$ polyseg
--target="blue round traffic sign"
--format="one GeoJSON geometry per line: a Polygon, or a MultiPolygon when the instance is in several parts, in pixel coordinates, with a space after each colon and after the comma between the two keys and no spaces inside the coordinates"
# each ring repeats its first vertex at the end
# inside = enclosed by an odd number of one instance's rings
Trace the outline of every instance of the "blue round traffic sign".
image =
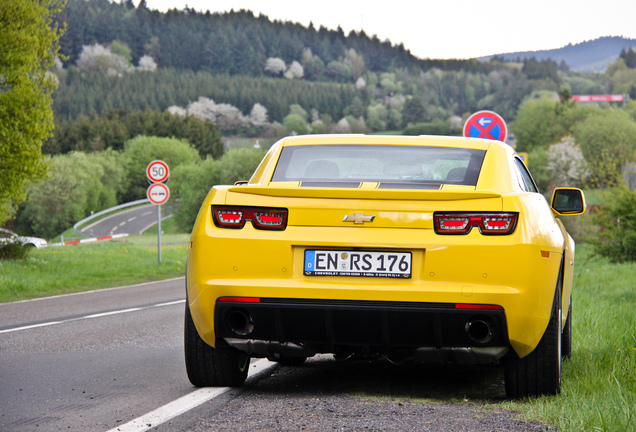
{"type": "Polygon", "coordinates": [[[503,118],[493,111],[480,111],[471,115],[467,120],[464,126],[463,133],[463,137],[481,138],[494,140],[505,141],[507,136],[507,126],[503,118]]]}

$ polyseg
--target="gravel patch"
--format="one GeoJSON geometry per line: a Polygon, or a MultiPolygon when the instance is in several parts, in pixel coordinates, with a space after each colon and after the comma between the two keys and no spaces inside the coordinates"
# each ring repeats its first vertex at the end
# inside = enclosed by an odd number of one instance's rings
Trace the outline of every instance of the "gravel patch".
{"type": "Polygon", "coordinates": [[[214,412],[209,412],[192,430],[196,432],[211,431],[248,431],[252,432],[307,431],[467,431],[475,432],[516,431],[522,432],[556,430],[540,423],[528,423],[516,419],[518,413],[495,406],[505,398],[500,368],[430,368],[420,365],[396,366],[380,362],[337,362],[326,356],[319,356],[300,367],[280,367],[266,377],[244,387],[244,391],[214,412]]]}

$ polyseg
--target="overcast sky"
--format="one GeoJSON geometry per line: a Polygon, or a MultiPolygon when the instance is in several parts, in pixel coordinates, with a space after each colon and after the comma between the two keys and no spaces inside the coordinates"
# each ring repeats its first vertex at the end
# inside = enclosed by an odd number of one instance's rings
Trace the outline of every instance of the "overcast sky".
{"type": "Polygon", "coordinates": [[[604,36],[621,36],[636,39],[636,0],[536,0],[530,1],[510,0],[383,0],[321,0],[317,1],[281,0],[146,0],[149,8],[164,11],[174,8],[181,9],[186,5],[198,11],[220,12],[244,9],[267,15],[270,19],[297,22],[306,26],[312,21],[317,29],[321,24],[331,30],[341,26],[346,33],[363,29],[370,36],[375,34],[382,40],[388,39],[395,44],[401,43],[419,58],[469,58],[511,52],[559,48],[570,43],[574,44],[604,36]]]}

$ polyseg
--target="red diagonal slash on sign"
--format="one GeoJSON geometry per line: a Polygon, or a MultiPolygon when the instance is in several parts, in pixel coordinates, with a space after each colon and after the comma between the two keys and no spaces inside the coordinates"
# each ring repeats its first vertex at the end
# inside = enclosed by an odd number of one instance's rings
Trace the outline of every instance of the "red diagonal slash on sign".
{"type": "Polygon", "coordinates": [[[490,119],[490,123],[485,128],[481,125],[480,120],[485,120],[482,118],[475,122],[474,125],[480,132],[480,134],[477,138],[483,138],[495,140],[496,138],[492,135],[490,133],[491,129],[497,124],[494,120],[490,119]]]}

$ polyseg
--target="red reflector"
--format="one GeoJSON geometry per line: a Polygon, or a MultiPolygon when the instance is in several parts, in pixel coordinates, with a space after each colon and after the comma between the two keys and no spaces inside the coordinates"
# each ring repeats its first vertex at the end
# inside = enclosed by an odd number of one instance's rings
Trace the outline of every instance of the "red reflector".
{"type": "Polygon", "coordinates": [[[503,307],[496,305],[471,304],[455,304],[455,309],[471,309],[492,310],[503,310],[503,307]]]}
{"type": "Polygon", "coordinates": [[[222,297],[217,299],[217,302],[233,302],[252,303],[260,303],[260,298],[256,298],[236,297],[222,297]]]}
{"type": "Polygon", "coordinates": [[[223,219],[228,220],[238,220],[240,219],[240,215],[239,214],[225,213],[220,213],[220,215],[223,219]]]}

